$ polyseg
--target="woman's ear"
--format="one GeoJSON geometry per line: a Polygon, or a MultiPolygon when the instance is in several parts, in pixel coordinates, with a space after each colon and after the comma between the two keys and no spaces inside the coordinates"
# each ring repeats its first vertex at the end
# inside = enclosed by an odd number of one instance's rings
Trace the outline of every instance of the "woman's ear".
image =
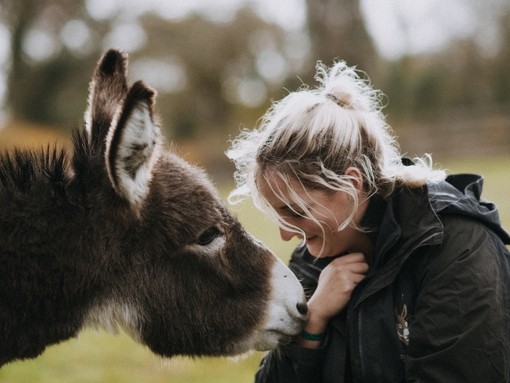
{"type": "Polygon", "coordinates": [[[361,192],[365,191],[364,188],[364,181],[363,176],[360,170],[356,167],[348,167],[345,172],[344,175],[349,176],[352,183],[355,189],[361,192]]]}

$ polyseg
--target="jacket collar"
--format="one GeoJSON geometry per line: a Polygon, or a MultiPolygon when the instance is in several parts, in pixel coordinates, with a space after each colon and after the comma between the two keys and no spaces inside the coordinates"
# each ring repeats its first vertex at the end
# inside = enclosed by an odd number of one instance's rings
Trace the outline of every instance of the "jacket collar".
{"type": "Polygon", "coordinates": [[[434,210],[440,214],[452,214],[463,215],[472,218],[481,222],[495,232],[505,244],[510,244],[510,236],[502,227],[500,221],[498,212],[494,204],[481,198],[483,183],[483,177],[471,174],[458,174],[447,177],[446,182],[435,184],[429,186],[429,197],[434,210]]]}
{"type": "Polygon", "coordinates": [[[414,248],[425,245],[441,244],[443,237],[443,226],[431,204],[428,194],[428,189],[426,186],[418,189],[413,189],[402,187],[397,190],[388,201],[388,205],[381,226],[381,230],[377,239],[376,246],[376,262],[375,269],[380,268],[384,264],[388,263],[392,259],[409,253],[414,248]],[[389,250],[398,242],[401,250],[394,254],[389,254],[389,250]]]}
{"type": "Polygon", "coordinates": [[[414,189],[400,187],[390,196],[385,214],[383,218],[376,244],[375,263],[366,279],[359,285],[366,285],[359,293],[360,297],[356,301],[355,307],[363,300],[380,289],[392,283],[400,270],[402,265],[416,249],[424,246],[441,244],[443,240],[443,226],[438,215],[452,214],[468,216],[483,223],[497,234],[506,244],[510,243],[510,236],[501,226],[495,205],[480,198],[484,179],[480,176],[463,174],[450,176],[443,182],[425,185],[421,188],[414,189]]]}
{"type": "Polygon", "coordinates": [[[387,207],[376,243],[375,262],[366,278],[358,287],[365,286],[362,289],[358,288],[353,309],[360,303],[369,296],[392,283],[398,274],[403,264],[415,250],[423,246],[440,244],[443,240],[443,226],[432,206],[428,197],[428,190],[426,186],[418,189],[412,189],[403,187],[396,190],[388,201],[387,207]]]}

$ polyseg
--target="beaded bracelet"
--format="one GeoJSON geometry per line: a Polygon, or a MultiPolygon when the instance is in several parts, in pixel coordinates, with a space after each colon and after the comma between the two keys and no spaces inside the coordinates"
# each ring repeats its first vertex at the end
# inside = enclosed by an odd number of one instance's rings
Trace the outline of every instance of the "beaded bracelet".
{"type": "Polygon", "coordinates": [[[301,337],[306,340],[313,341],[322,341],[325,337],[325,333],[316,334],[314,333],[309,333],[305,331],[302,331],[301,333],[301,337]]]}

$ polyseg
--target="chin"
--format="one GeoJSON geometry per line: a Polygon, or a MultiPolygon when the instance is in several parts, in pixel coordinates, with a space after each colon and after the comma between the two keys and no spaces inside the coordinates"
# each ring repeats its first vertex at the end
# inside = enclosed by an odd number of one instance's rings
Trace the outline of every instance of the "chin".
{"type": "Polygon", "coordinates": [[[318,258],[322,258],[329,257],[329,251],[324,251],[327,249],[321,249],[321,247],[313,246],[308,246],[307,244],[307,248],[310,254],[315,257],[318,258]]]}

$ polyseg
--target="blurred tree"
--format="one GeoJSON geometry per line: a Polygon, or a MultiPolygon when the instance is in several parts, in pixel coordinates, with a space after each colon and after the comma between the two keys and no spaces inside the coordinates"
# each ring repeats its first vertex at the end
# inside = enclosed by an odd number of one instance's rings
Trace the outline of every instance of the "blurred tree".
{"type": "Polygon", "coordinates": [[[238,114],[246,114],[251,116],[260,115],[276,88],[279,92],[284,79],[299,68],[300,56],[289,51],[292,43],[288,33],[279,26],[262,20],[248,6],[241,8],[231,21],[216,22],[197,14],[171,21],[152,13],[133,15],[123,9],[119,1],[111,14],[97,16],[90,7],[93,2],[86,0],[3,0],[0,4],[0,22],[7,26],[10,33],[10,61],[8,71],[8,83],[7,106],[14,118],[65,126],[78,122],[85,108],[88,83],[93,66],[103,50],[110,47],[119,47],[130,52],[130,75],[133,80],[142,78],[159,91],[159,110],[174,137],[185,138],[227,130],[245,120],[238,114]]]}
{"type": "Polygon", "coordinates": [[[462,1],[467,14],[471,14],[476,22],[471,26],[472,32],[452,41],[440,51],[411,56],[405,56],[393,62],[387,63],[383,88],[389,99],[388,110],[392,118],[401,118],[440,119],[454,114],[459,118],[471,119],[474,113],[492,113],[497,109],[504,109],[510,102],[510,75],[508,69],[510,62],[510,48],[506,42],[510,37],[510,3],[505,0],[491,0],[481,3],[475,0],[462,1]]]}
{"type": "Polygon", "coordinates": [[[162,63],[176,63],[180,68],[178,72],[185,84],[182,88],[166,93],[161,93],[158,102],[164,119],[175,137],[193,137],[199,135],[213,135],[219,133],[224,137],[223,133],[237,129],[242,119],[238,118],[238,112],[247,113],[250,109],[259,115],[266,106],[273,89],[281,88],[281,83],[289,74],[289,58],[285,56],[286,33],[281,27],[263,21],[247,8],[242,8],[230,22],[215,23],[196,15],[183,20],[171,23],[154,15],[146,15],[140,20],[149,37],[145,47],[135,55],[140,58],[149,56],[162,63]],[[274,64],[273,69],[280,74],[281,78],[273,79],[264,77],[264,69],[259,66],[265,58],[274,64]]]}
{"type": "MultiPolygon", "coordinates": [[[[483,105],[491,102],[491,86],[488,80],[488,65],[487,59],[480,54],[480,51],[472,40],[458,41],[448,49],[440,54],[441,57],[436,57],[435,66],[442,66],[442,70],[445,75],[445,79],[442,84],[447,90],[447,98],[445,104],[454,107],[472,107],[476,105],[483,105]]],[[[428,70],[433,71],[433,66],[428,70]]]]}
{"type": "Polygon", "coordinates": [[[77,111],[83,109],[86,100],[78,98],[86,91],[91,65],[97,58],[97,53],[100,49],[100,42],[96,41],[95,46],[91,47],[85,52],[71,52],[62,42],[61,34],[64,27],[72,19],[86,19],[91,29],[100,30],[99,26],[90,19],[85,11],[83,1],[65,0],[3,0],[0,6],[0,22],[6,25],[10,33],[10,60],[7,75],[7,108],[14,117],[31,121],[48,123],[65,124],[76,121],[77,111]]]}
{"type": "MultiPolygon", "coordinates": [[[[366,72],[372,77],[376,77],[379,71],[378,67],[380,60],[372,39],[368,33],[361,13],[359,0],[306,0],[308,12],[308,29],[311,40],[311,57],[312,61],[320,60],[330,66],[335,59],[345,60],[350,66],[354,65],[366,72]]],[[[311,83],[311,79],[314,73],[312,64],[305,82],[311,83]]]]}
{"type": "Polygon", "coordinates": [[[386,109],[385,111],[391,119],[402,118],[409,115],[412,103],[412,99],[411,95],[412,91],[412,85],[409,80],[412,76],[412,58],[406,55],[392,63],[388,65],[387,71],[384,75],[384,80],[382,84],[382,89],[387,98],[385,103],[386,109]]]}
{"type": "Polygon", "coordinates": [[[376,88],[382,89],[388,96],[388,110],[391,118],[430,118],[441,113],[447,113],[450,106],[469,108],[486,103],[508,104],[510,100],[510,49],[507,42],[510,37],[510,3],[506,0],[457,0],[473,14],[473,32],[437,53],[417,56],[405,56],[393,61],[385,61],[378,56],[360,11],[360,0],[306,0],[307,24],[304,30],[285,30],[280,26],[263,20],[247,5],[230,19],[216,22],[200,13],[190,13],[186,18],[167,20],[153,13],[137,14],[126,9],[123,0],[104,2],[114,6],[108,14],[97,15],[90,4],[104,4],[99,0],[0,0],[0,21],[10,32],[10,59],[1,61],[8,66],[7,102],[13,117],[67,126],[80,121],[86,102],[87,87],[93,65],[103,50],[109,47],[119,47],[130,52],[130,73],[133,80],[142,78],[159,91],[158,108],[174,138],[217,137],[223,143],[227,132],[236,133],[241,122],[251,126],[268,106],[270,99],[280,99],[288,89],[294,90],[303,82],[313,85],[314,65],[318,59],[329,65],[336,59],[342,59],[368,73],[376,88]]]}
{"type": "Polygon", "coordinates": [[[496,103],[501,104],[506,104],[506,108],[508,111],[508,105],[510,102],[510,46],[507,41],[510,41],[510,5],[499,14],[499,25],[501,25],[498,50],[496,55],[491,59],[490,75],[493,91],[493,98],[496,103]]]}

